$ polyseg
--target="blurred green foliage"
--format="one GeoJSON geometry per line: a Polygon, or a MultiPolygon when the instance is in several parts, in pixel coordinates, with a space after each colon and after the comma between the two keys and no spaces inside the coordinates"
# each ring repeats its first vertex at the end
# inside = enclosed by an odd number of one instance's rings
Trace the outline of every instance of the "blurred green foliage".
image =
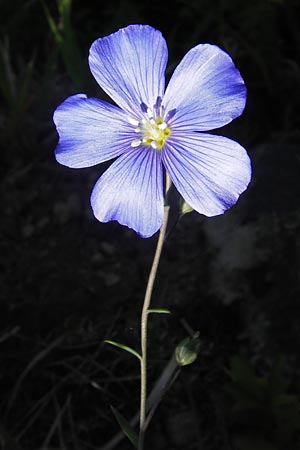
{"type": "Polygon", "coordinates": [[[81,53],[77,40],[76,32],[73,26],[71,17],[72,7],[72,0],[58,0],[58,10],[59,14],[58,23],[55,21],[44,1],[43,3],[45,14],[55,42],[63,60],[67,72],[71,80],[73,81],[75,89],[80,91],[84,89],[85,84],[88,72],[87,69],[87,63],[81,53]]]}
{"type": "Polygon", "coordinates": [[[14,124],[26,113],[30,101],[29,96],[34,70],[34,56],[25,64],[21,73],[16,74],[12,66],[12,56],[8,39],[5,39],[0,45],[0,85],[1,93],[6,102],[9,113],[14,124]]]}
{"type": "Polygon", "coordinates": [[[229,375],[231,379],[231,383],[227,385],[227,390],[233,400],[231,416],[236,448],[240,450],[293,450],[300,445],[300,398],[290,393],[288,389],[288,384],[285,373],[285,362],[283,357],[278,357],[266,376],[258,376],[255,372],[254,368],[246,358],[239,356],[233,356],[230,361],[229,375]]]}

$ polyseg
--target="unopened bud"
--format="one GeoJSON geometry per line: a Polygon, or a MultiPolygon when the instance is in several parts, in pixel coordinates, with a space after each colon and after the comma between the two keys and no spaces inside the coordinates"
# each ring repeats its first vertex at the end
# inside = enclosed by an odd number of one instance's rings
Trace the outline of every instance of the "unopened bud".
{"type": "Polygon", "coordinates": [[[197,358],[200,346],[199,334],[198,332],[192,337],[190,337],[186,338],[179,343],[175,350],[175,355],[177,363],[181,366],[192,364],[196,359],[197,358]]]}
{"type": "Polygon", "coordinates": [[[193,209],[182,197],[180,201],[180,206],[181,214],[183,215],[189,213],[193,211],[193,209]]]}

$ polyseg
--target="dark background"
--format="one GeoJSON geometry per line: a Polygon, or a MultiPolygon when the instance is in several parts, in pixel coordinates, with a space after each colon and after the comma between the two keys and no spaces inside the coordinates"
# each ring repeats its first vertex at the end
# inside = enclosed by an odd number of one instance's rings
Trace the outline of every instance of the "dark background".
{"type": "MultiPolygon", "coordinates": [[[[92,41],[131,23],[147,23],[161,30],[169,46],[168,78],[186,51],[199,43],[210,42],[228,51],[240,70],[248,88],[248,102],[244,115],[219,132],[238,141],[248,150],[253,162],[253,181],[237,205],[223,216],[208,219],[195,213],[187,214],[177,223],[176,207],[172,210],[171,225],[176,224],[167,239],[153,298],[153,307],[170,308],[172,315],[151,316],[149,330],[150,339],[149,372],[150,386],[155,382],[179,342],[188,335],[188,329],[200,331],[201,349],[194,365],[184,367],[154,416],[147,437],[148,448],[198,450],[295,450],[300,447],[299,350],[300,337],[299,254],[300,208],[299,201],[300,167],[300,57],[299,2],[280,0],[175,0],[171,3],[135,0],[42,2],[35,0],[0,0],[0,148],[1,152],[0,179],[1,203],[0,243],[0,448],[4,450],[99,450],[119,429],[109,407],[114,406],[128,419],[137,412],[139,401],[139,366],[133,356],[104,344],[103,339],[113,339],[139,349],[139,314],[157,236],[144,240],[116,223],[101,224],[93,217],[89,204],[89,196],[95,181],[108,165],[73,171],[56,163],[53,152],[58,138],[52,120],[53,111],[67,96],[80,91],[106,99],[88,72],[87,55],[92,41]]],[[[133,447],[125,440],[114,448],[126,450],[133,447]]]]}

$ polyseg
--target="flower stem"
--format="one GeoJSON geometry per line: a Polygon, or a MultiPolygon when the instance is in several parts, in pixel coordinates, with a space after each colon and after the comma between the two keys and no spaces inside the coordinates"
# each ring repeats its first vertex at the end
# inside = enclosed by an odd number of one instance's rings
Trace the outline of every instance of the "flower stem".
{"type": "MultiPolygon", "coordinates": [[[[166,204],[164,208],[164,217],[160,232],[154,257],[148,280],[147,286],[145,294],[141,318],[141,378],[140,401],[140,429],[138,450],[143,450],[144,446],[144,440],[146,420],[146,411],[147,389],[147,334],[148,310],[150,305],[153,288],[156,276],[157,270],[161,255],[165,238],[169,214],[170,207],[166,204]]],[[[168,174],[166,172],[166,197],[171,185],[171,181],[168,174]]]]}

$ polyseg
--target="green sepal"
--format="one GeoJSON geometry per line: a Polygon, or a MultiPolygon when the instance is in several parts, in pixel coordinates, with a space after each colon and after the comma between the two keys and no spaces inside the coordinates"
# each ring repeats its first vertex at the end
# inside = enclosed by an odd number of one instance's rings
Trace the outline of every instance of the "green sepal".
{"type": "Polygon", "coordinates": [[[130,347],[119,343],[111,340],[104,340],[104,342],[117,347],[130,353],[137,357],[141,362],[142,358],[140,354],[135,350],[130,347]]]}
{"type": "Polygon", "coordinates": [[[110,407],[120,427],[124,434],[125,434],[136,449],[138,448],[138,436],[132,427],[124,417],[121,413],[119,413],[111,404],[110,407]]]}
{"type": "Polygon", "coordinates": [[[159,308],[151,308],[153,309],[149,309],[148,308],[147,313],[151,313],[166,314],[171,314],[171,311],[167,309],[159,308]]]}

